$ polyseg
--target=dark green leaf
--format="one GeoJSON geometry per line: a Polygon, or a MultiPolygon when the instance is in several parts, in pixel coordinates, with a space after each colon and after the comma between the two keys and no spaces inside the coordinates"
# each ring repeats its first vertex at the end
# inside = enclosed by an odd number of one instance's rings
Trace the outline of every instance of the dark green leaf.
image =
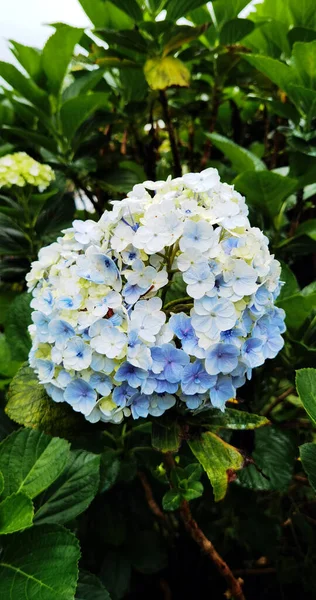
{"type": "MultiPolygon", "coordinates": [[[[33,505],[31,499],[24,492],[18,492],[6,497],[0,504],[0,535],[9,534],[28,528],[32,525],[33,515],[33,505]]],[[[1,582],[0,584],[0,590],[1,588],[1,582]]]]}
{"type": "Polygon", "coordinates": [[[115,450],[109,449],[107,451],[103,452],[101,456],[100,471],[100,487],[99,489],[100,493],[104,492],[110,489],[114,484],[118,476],[120,469],[120,460],[118,454],[115,450]]]}
{"type": "Polygon", "coordinates": [[[217,409],[213,409],[201,413],[199,420],[201,424],[215,430],[219,429],[242,430],[250,430],[267,425],[269,422],[267,418],[261,415],[258,415],[235,409],[226,408],[224,413],[217,409]]]}
{"type": "Polygon", "coordinates": [[[191,11],[201,6],[206,3],[205,0],[167,0],[163,7],[167,10],[167,18],[172,21],[177,21],[180,17],[184,17],[191,11]]]}
{"type": "Polygon", "coordinates": [[[15,600],[28,600],[38,598],[42,600],[69,600],[73,598],[75,593],[78,574],[78,561],[80,557],[79,543],[71,532],[56,526],[46,526],[42,527],[35,527],[22,533],[13,534],[1,555],[0,562],[0,598],[15,600]]]}
{"type": "MultiPolygon", "coordinates": [[[[105,69],[99,68],[90,72],[83,72],[72,84],[67,87],[63,93],[63,103],[71,99],[76,97],[81,94],[84,94],[94,88],[102,79],[104,77],[105,69]]],[[[104,78],[103,83],[105,84],[104,78]]]]}
{"type": "Polygon", "coordinates": [[[155,530],[146,530],[144,531],[139,531],[136,538],[132,540],[130,551],[130,559],[133,566],[136,570],[142,573],[147,574],[155,573],[161,570],[167,566],[167,554],[165,546],[160,535],[155,530]]]}
{"type": "Polygon", "coordinates": [[[316,369],[305,368],[297,371],[296,374],[296,385],[297,391],[304,407],[310,418],[316,426],[316,369]]]}
{"type": "Polygon", "coordinates": [[[15,222],[11,217],[0,213],[0,255],[7,255],[24,256],[30,253],[30,243],[23,231],[15,222]]]}
{"type": "Polygon", "coordinates": [[[250,0],[234,0],[234,2],[227,2],[227,0],[216,0],[216,3],[214,3],[213,8],[215,15],[218,28],[222,28],[223,24],[235,18],[247,4],[249,4],[250,0]]]}
{"type": "Polygon", "coordinates": [[[316,443],[304,443],[300,448],[300,456],[304,469],[308,476],[309,481],[316,494],[316,443]]]}
{"type": "Polygon", "coordinates": [[[244,460],[240,452],[216,435],[210,432],[205,432],[198,439],[194,440],[193,439],[188,442],[191,450],[206,472],[211,482],[214,493],[215,501],[222,500],[226,493],[229,480],[228,471],[232,473],[242,468],[244,460]]]}
{"type": "Polygon", "coordinates": [[[67,462],[69,451],[69,443],[63,439],[50,437],[41,432],[31,429],[22,429],[14,432],[0,444],[0,469],[5,479],[4,496],[8,496],[13,493],[23,491],[31,498],[36,497],[54,481],[64,469],[67,462]]]}
{"type": "Polygon", "coordinates": [[[40,500],[40,505],[35,514],[35,522],[38,524],[53,523],[63,524],[73,519],[87,508],[98,491],[99,483],[99,476],[100,456],[81,450],[71,451],[67,466],[60,476],[50,488],[45,492],[40,500]]]}
{"type": "Polygon", "coordinates": [[[124,597],[128,590],[130,585],[131,571],[131,563],[123,554],[121,550],[115,551],[108,552],[105,556],[103,564],[101,568],[100,577],[106,588],[115,600],[119,600],[124,597]]]}
{"type": "Polygon", "coordinates": [[[31,309],[30,307],[31,295],[27,293],[24,293],[17,296],[12,302],[7,312],[6,327],[6,338],[9,342],[11,355],[13,360],[22,362],[26,360],[31,346],[31,339],[27,329],[29,324],[31,323],[31,309]]]}
{"type": "Polygon", "coordinates": [[[152,427],[152,443],[153,447],[161,452],[175,452],[179,449],[181,441],[180,436],[180,428],[178,424],[174,421],[166,425],[154,420],[152,427]]]}
{"type": "Polygon", "coordinates": [[[299,78],[295,70],[278,60],[265,56],[244,54],[243,58],[258,70],[268,77],[274,83],[280,88],[286,91],[290,84],[299,84],[300,82],[299,78]]]}
{"type": "Polygon", "coordinates": [[[79,572],[79,577],[75,600],[111,600],[109,594],[104,587],[99,579],[94,575],[85,571],[81,570],[79,572]]]}
{"type": "MultiPolygon", "coordinates": [[[[315,7],[314,0],[302,0],[299,2],[296,0],[289,0],[288,5],[289,9],[292,14],[292,21],[298,26],[305,27],[309,27],[316,28],[316,22],[315,7]]],[[[280,3],[281,7],[283,3],[280,3]]]]}
{"type": "Polygon", "coordinates": [[[292,476],[296,454],[296,446],[295,441],[290,434],[275,427],[265,427],[267,428],[258,429],[255,434],[255,450],[252,456],[256,464],[262,471],[264,475],[257,470],[253,464],[242,471],[238,476],[241,485],[251,489],[260,490],[274,490],[285,491],[290,483],[292,476]]]}
{"type": "Polygon", "coordinates": [[[163,497],[162,502],[163,509],[166,511],[172,511],[177,510],[180,506],[181,505],[182,497],[178,490],[174,489],[171,489],[166,492],[163,497]]]}
{"type": "Polygon", "coordinates": [[[57,152],[57,147],[55,141],[51,138],[45,135],[32,131],[29,129],[18,127],[5,126],[4,129],[13,135],[21,138],[26,141],[28,145],[33,144],[38,147],[42,147],[52,152],[57,152]]]}
{"type": "Polygon", "coordinates": [[[289,330],[296,331],[303,325],[305,320],[308,318],[316,304],[316,291],[306,296],[301,293],[296,294],[278,302],[278,305],[285,310],[286,316],[286,324],[289,330]]]}
{"type": "Polygon", "coordinates": [[[223,45],[233,45],[252,32],[254,28],[254,23],[248,19],[244,19],[236,18],[229,21],[226,21],[223,26],[220,33],[220,43],[223,45]]]}
{"type": "Polygon", "coordinates": [[[49,39],[46,43],[42,53],[42,62],[43,68],[47,77],[50,89],[54,95],[58,95],[62,86],[69,64],[72,58],[75,45],[79,42],[83,32],[83,30],[66,25],[61,25],[49,39]]]}
{"type": "Polygon", "coordinates": [[[10,347],[4,335],[0,333],[0,377],[6,377],[10,378],[14,376],[21,365],[20,361],[13,361],[11,355],[10,347]]]}
{"type": "Polygon", "coordinates": [[[316,39],[316,33],[313,29],[309,29],[302,27],[293,27],[287,34],[287,35],[291,48],[295,42],[308,42],[312,41],[316,39]]]}
{"type": "Polygon", "coordinates": [[[281,286],[281,291],[278,297],[278,302],[280,302],[286,298],[294,295],[299,292],[299,288],[297,280],[294,274],[286,263],[282,262],[281,265],[282,269],[280,279],[283,283],[282,288],[281,286]]]}

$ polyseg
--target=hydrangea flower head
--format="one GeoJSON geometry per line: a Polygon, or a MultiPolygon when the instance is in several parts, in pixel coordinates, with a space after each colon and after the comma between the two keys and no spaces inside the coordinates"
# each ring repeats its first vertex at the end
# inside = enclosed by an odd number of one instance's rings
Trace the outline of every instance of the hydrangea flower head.
{"type": "Polygon", "coordinates": [[[280,289],[280,265],[269,252],[267,239],[259,229],[250,227],[245,199],[229,185],[220,182],[218,172],[211,168],[197,174],[191,173],[177,179],[139,184],[121,201],[113,201],[113,210],[105,212],[99,221],[75,221],[56,242],[42,249],[27,278],[32,295],[33,323],[30,328],[33,343],[29,359],[40,381],[54,401],[67,403],[91,421],[119,423],[125,418],[158,417],[176,405],[193,411],[212,406],[224,410],[225,404],[251,375],[252,370],[277,354],[283,347],[284,311],[273,306],[280,289]],[[179,283],[183,291],[177,294],[179,283]]]}
{"type": "Polygon", "coordinates": [[[23,187],[27,185],[31,185],[38,188],[40,192],[46,189],[55,177],[54,172],[49,165],[43,165],[32,158],[24,152],[17,152],[17,153],[5,155],[0,160],[0,188],[5,187],[11,188],[13,186],[23,187]]]}

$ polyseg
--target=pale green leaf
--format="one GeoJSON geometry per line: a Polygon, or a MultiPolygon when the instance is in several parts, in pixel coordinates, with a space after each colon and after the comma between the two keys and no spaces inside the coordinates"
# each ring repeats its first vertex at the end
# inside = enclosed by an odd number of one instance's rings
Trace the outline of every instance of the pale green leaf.
{"type": "Polygon", "coordinates": [[[316,40],[308,43],[300,42],[296,42],[293,47],[292,56],[292,62],[300,78],[302,85],[307,88],[312,89],[316,89],[316,40]]]}
{"type": "Polygon", "coordinates": [[[39,431],[31,429],[22,429],[14,432],[0,444],[0,469],[4,477],[5,485],[3,495],[7,496],[13,493],[22,491],[28,494],[29,498],[34,498],[45,489],[58,477],[65,467],[69,453],[69,443],[63,439],[50,437],[39,431]]]}
{"type": "MultiPolygon", "coordinates": [[[[23,492],[18,492],[6,497],[0,504],[0,535],[9,534],[28,528],[32,525],[34,511],[32,502],[28,495],[23,492]]],[[[1,582],[0,584],[0,590],[1,588],[1,582]]]]}
{"type": "Polygon", "coordinates": [[[162,57],[149,58],[144,65],[144,74],[149,86],[154,90],[164,90],[172,86],[185,87],[189,87],[190,73],[186,66],[177,58],[166,56],[161,58],[162,57]]]}
{"type": "Polygon", "coordinates": [[[304,407],[310,418],[316,426],[316,369],[310,368],[304,368],[296,371],[296,385],[297,391],[304,407]]]}
{"type": "Polygon", "coordinates": [[[215,501],[222,500],[226,493],[229,480],[229,475],[243,467],[244,459],[242,455],[237,449],[226,442],[216,435],[210,432],[205,432],[196,440],[192,439],[188,442],[191,450],[206,472],[212,485],[214,493],[215,501]]]}
{"type": "Polygon", "coordinates": [[[12,535],[0,558],[0,597],[4,599],[17,600],[28,600],[40,598],[40,600],[70,600],[74,598],[78,574],[78,561],[80,557],[80,553],[78,541],[72,533],[58,526],[45,526],[41,527],[34,527],[24,532],[12,535]]]}

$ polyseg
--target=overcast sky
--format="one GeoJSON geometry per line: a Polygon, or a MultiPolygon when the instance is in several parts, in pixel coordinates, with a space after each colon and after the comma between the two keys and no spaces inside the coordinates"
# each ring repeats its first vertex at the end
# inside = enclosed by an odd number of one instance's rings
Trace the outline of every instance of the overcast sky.
{"type": "Polygon", "coordinates": [[[44,25],[46,23],[61,22],[80,27],[85,27],[89,26],[90,22],[77,0],[0,0],[0,60],[12,60],[10,52],[8,48],[8,39],[13,39],[21,43],[38,47],[42,47],[44,43],[51,33],[53,33],[53,29],[44,25]]]}

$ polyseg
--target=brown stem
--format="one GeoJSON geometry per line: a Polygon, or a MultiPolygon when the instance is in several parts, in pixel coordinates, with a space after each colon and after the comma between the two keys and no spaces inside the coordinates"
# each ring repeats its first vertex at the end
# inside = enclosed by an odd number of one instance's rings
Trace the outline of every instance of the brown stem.
{"type": "Polygon", "coordinates": [[[192,516],[188,502],[184,500],[181,504],[180,513],[182,520],[188,532],[192,538],[200,547],[205,554],[208,555],[211,560],[215,565],[220,575],[224,577],[227,583],[233,597],[237,600],[245,600],[245,597],[243,593],[240,580],[235,578],[233,573],[227,564],[215,549],[213,545],[200,528],[195,520],[192,516]]]}
{"type": "Polygon", "coordinates": [[[165,90],[160,90],[160,101],[162,106],[164,119],[168,132],[171,149],[172,154],[173,158],[173,165],[174,177],[181,177],[182,173],[180,158],[173,125],[170,114],[167,95],[165,90]]]}
{"type": "Polygon", "coordinates": [[[268,417],[276,406],[283,402],[284,398],[285,399],[296,390],[295,389],[292,385],[291,387],[277,397],[267,408],[267,409],[262,412],[263,416],[264,416],[268,417]]]}
{"type": "MultiPolygon", "coordinates": [[[[230,592],[235,600],[245,600],[240,581],[236,579],[228,565],[219,554],[209,539],[205,535],[193,517],[188,502],[183,500],[180,507],[180,515],[187,531],[194,541],[199,545],[201,549],[210,559],[215,565],[220,575],[224,577],[228,585],[230,592]]],[[[164,456],[166,466],[169,471],[177,465],[171,452],[167,452],[164,456]]]]}
{"type": "Polygon", "coordinates": [[[161,509],[155,500],[153,496],[152,490],[150,485],[144,472],[138,471],[138,476],[143,487],[145,494],[146,499],[150,509],[155,516],[162,521],[166,522],[166,516],[161,509]]]}

